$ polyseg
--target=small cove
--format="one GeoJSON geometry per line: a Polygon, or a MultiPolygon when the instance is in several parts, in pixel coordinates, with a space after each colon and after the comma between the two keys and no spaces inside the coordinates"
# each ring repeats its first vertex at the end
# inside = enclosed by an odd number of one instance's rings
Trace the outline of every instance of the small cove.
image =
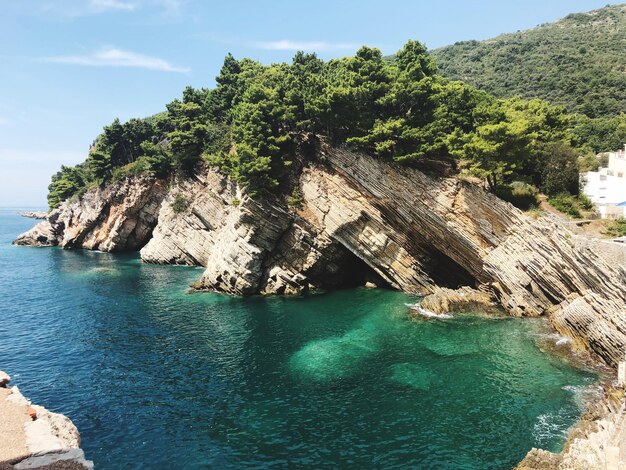
{"type": "Polygon", "coordinates": [[[543,354],[537,346],[551,332],[543,319],[518,319],[462,314],[448,320],[409,319],[406,303],[416,300],[399,292],[359,288],[298,298],[237,298],[215,294],[189,294],[186,287],[202,273],[199,269],[141,264],[137,256],[10,246],[11,239],[34,223],[9,211],[0,211],[0,336],[0,367],[11,374],[26,396],[52,410],[67,414],[81,430],[84,451],[98,468],[172,468],[294,466],[363,467],[508,468],[520,461],[531,447],[560,451],[567,429],[579,418],[585,397],[597,381],[596,373],[576,368],[563,357],[543,354]]]}

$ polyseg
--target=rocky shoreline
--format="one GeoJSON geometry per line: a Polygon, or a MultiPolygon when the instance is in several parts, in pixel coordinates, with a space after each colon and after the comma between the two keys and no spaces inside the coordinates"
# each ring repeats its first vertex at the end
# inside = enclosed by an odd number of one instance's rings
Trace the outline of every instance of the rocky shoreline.
{"type": "Polygon", "coordinates": [[[42,220],[47,218],[48,214],[47,212],[41,211],[22,211],[18,213],[21,216],[27,218],[39,219],[42,220]]]}
{"type": "Polygon", "coordinates": [[[73,423],[63,415],[51,412],[41,406],[33,404],[22,395],[17,386],[9,387],[10,377],[0,370],[0,415],[3,419],[0,423],[0,470],[21,470],[25,469],[58,470],[84,470],[93,468],[93,463],[85,459],[84,453],[80,447],[80,435],[73,423]]]}
{"type": "Polygon", "coordinates": [[[514,470],[575,470],[586,469],[621,470],[626,469],[626,401],[624,397],[624,387],[611,384],[604,384],[599,399],[588,404],[587,408],[577,424],[569,432],[563,451],[558,454],[539,449],[533,448],[514,470]]]}
{"type": "Polygon", "coordinates": [[[574,350],[587,351],[614,369],[626,356],[626,268],[598,254],[590,244],[582,245],[549,214],[535,220],[475,185],[454,177],[433,177],[417,169],[400,166],[343,148],[335,148],[317,141],[315,161],[292,170],[290,190],[281,195],[250,196],[236,184],[211,168],[199,169],[193,177],[168,181],[140,176],[89,191],[79,200],[65,202],[34,228],[18,237],[14,244],[94,249],[105,251],[140,251],[142,260],[149,263],[199,265],[206,269],[193,288],[242,295],[300,294],[310,290],[369,284],[388,287],[423,296],[429,310],[441,312],[474,304],[500,308],[514,316],[546,316],[559,334],[569,337],[574,350]]]}
{"type": "Polygon", "coordinates": [[[575,347],[589,350],[614,368],[624,357],[626,350],[626,272],[621,265],[610,265],[589,246],[579,247],[571,233],[548,215],[535,220],[480,188],[454,177],[432,177],[416,169],[399,166],[348,150],[317,143],[317,160],[292,174],[293,198],[267,195],[253,198],[225,176],[211,169],[202,169],[193,177],[169,182],[141,176],[87,192],[79,201],[69,201],[50,213],[47,219],[16,239],[15,244],[95,249],[103,251],[138,251],[146,263],[201,265],[206,269],[193,287],[239,295],[262,294],[298,294],[314,289],[363,285],[366,281],[425,296],[442,287],[453,289],[468,287],[482,291],[514,317],[546,315],[559,333],[572,338],[575,347]],[[176,198],[185,202],[182,209],[172,203],[176,198]]]}

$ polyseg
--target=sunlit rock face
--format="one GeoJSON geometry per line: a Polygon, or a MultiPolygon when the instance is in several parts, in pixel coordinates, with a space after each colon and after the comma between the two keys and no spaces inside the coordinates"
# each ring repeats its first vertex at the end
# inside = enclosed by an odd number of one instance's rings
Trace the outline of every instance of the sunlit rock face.
{"type": "Polygon", "coordinates": [[[199,265],[207,269],[193,287],[235,294],[300,294],[309,290],[371,283],[422,295],[433,293],[438,285],[450,288],[469,286],[491,294],[510,314],[518,316],[548,315],[557,329],[601,356],[608,364],[617,364],[626,349],[626,274],[620,266],[611,266],[588,248],[576,247],[569,232],[548,216],[535,220],[478,187],[454,177],[437,177],[351,151],[317,143],[316,158],[291,175],[289,194],[300,194],[296,204],[286,196],[261,195],[253,198],[223,175],[204,167],[194,177],[167,182],[138,178],[86,193],[79,202],[66,202],[46,220],[16,240],[20,244],[55,245],[114,251],[140,249],[144,262],[199,265]]]}
{"type": "Polygon", "coordinates": [[[17,238],[14,243],[20,245],[49,246],[60,246],[64,248],[81,248],[111,252],[120,251],[133,251],[142,247],[150,238],[157,221],[157,216],[161,203],[167,192],[165,183],[151,178],[139,177],[112,184],[104,188],[99,187],[89,191],[78,200],[70,199],[49,214],[45,220],[17,238]]]}

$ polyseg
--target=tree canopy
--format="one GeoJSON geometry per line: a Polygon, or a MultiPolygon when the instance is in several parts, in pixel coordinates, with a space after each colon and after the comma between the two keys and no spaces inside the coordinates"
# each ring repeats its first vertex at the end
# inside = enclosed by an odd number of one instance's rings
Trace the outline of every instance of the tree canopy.
{"type": "Polygon", "coordinates": [[[160,177],[175,173],[192,174],[202,158],[253,192],[277,190],[296,157],[298,138],[306,134],[319,136],[335,144],[347,144],[378,157],[410,165],[436,160],[449,162],[486,181],[493,192],[501,184],[520,179],[540,185],[553,147],[546,145],[557,140],[563,147],[575,143],[575,136],[569,131],[571,120],[564,110],[540,100],[500,99],[460,82],[447,79],[438,74],[434,61],[421,43],[409,40],[392,61],[385,60],[378,49],[362,46],[354,56],[324,62],[312,54],[298,52],[291,63],[264,65],[250,59],[239,60],[228,54],[212,89],[185,88],[181,99],[167,104],[165,112],[145,119],[132,119],[124,123],[117,120],[105,128],[92,147],[85,163],[73,168],[64,167],[51,184],[49,201],[52,208],[90,184],[103,184],[125,176],[146,173],[160,177]]]}
{"type": "Polygon", "coordinates": [[[540,98],[565,107],[567,111],[578,115],[577,137],[579,145],[583,145],[593,152],[612,151],[622,146],[626,139],[623,114],[626,109],[626,56],[623,51],[626,40],[626,5],[613,5],[589,12],[569,15],[561,20],[524,31],[502,35],[485,41],[464,41],[432,51],[441,74],[451,79],[462,80],[500,98],[519,96],[529,99],[540,98]]]}

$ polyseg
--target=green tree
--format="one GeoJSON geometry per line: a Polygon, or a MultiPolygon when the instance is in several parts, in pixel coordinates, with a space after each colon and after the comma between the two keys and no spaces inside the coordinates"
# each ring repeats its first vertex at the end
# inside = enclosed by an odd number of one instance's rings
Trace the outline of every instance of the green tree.
{"type": "Polygon", "coordinates": [[[201,106],[193,102],[181,102],[176,100],[167,106],[173,130],[167,134],[167,137],[175,168],[183,172],[188,174],[192,173],[195,166],[200,160],[205,147],[208,133],[208,128],[201,118],[202,112],[201,106]]]}
{"type": "Polygon", "coordinates": [[[73,167],[62,166],[60,171],[53,175],[51,184],[49,185],[48,202],[50,209],[54,209],[67,199],[79,193],[85,187],[89,180],[87,173],[82,165],[78,165],[73,167]]]}
{"type": "Polygon", "coordinates": [[[101,183],[109,180],[111,176],[114,167],[111,161],[110,155],[96,149],[94,149],[89,154],[87,161],[87,165],[90,170],[93,179],[101,183]]]}
{"type": "Polygon", "coordinates": [[[541,190],[546,194],[550,196],[554,196],[565,192],[576,196],[579,192],[578,153],[567,142],[560,141],[545,143],[543,150],[548,157],[543,165],[541,183],[541,190]]]}

